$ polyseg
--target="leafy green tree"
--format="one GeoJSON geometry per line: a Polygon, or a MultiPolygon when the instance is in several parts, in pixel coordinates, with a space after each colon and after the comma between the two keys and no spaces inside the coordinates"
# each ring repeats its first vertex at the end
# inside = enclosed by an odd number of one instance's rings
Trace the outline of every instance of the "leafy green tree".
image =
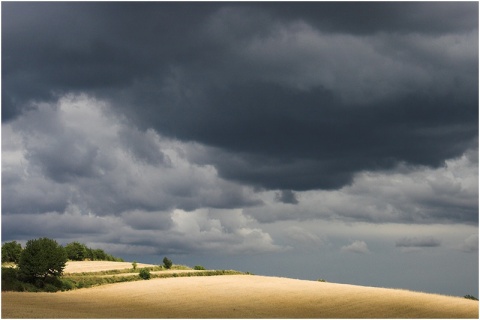
{"type": "Polygon", "coordinates": [[[101,249],[94,249],[86,247],[86,251],[85,258],[91,260],[91,261],[98,260],[109,261],[113,261],[124,262],[123,258],[118,258],[106,253],[101,249]]]}
{"type": "Polygon", "coordinates": [[[133,261],[132,264],[133,270],[136,270],[137,266],[137,262],[135,261],[133,261]]]}
{"type": "Polygon", "coordinates": [[[65,249],[54,240],[47,238],[41,238],[39,239],[29,240],[21,254],[18,266],[20,277],[26,281],[33,282],[38,279],[45,280],[50,276],[53,277],[59,277],[63,273],[67,260],[67,255],[65,249]]]}
{"type": "Polygon", "coordinates": [[[10,241],[12,242],[7,242],[3,244],[1,250],[2,250],[2,254],[1,259],[2,263],[8,262],[12,262],[16,264],[18,264],[22,250],[21,244],[20,244],[15,241],[10,241]]]}
{"type": "Polygon", "coordinates": [[[84,244],[77,242],[73,242],[66,245],[65,248],[67,255],[68,259],[75,261],[82,261],[86,259],[87,257],[87,248],[84,244]]]}
{"type": "Polygon", "coordinates": [[[94,249],[93,252],[94,260],[101,260],[105,261],[106,259],[106,253],[101,249],[94,249]]]}
{"type": "Polygon", "coordinates": [[[170,260],[166,257],[164,257],[163,262],[164,266],[166,269],[170,269],[171,268],[173,264],[171,260],[170,260]]]}

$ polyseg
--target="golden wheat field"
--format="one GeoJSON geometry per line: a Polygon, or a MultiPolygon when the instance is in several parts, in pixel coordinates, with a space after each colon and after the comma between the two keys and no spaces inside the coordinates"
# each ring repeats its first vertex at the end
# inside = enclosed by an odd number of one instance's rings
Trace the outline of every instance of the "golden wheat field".
{"type": "MultiPolygon", "coordinates": [[[[112,270],[121,269],[127,269],[132,268],[132,262],[123,262],[101,261],[68,261],[64,270],[64,273],[70,273],[91,272],[95,272],[112,270]]],[[[149,264],[137,263],[137,268],[152,267],[156,265],[149,264]]]]}
{"type": "Polygon", "coordinates": [[[377,288],[274,277],[247,275],[220,276],[154,279],[106,285],[92,288],[56,293],[36,293],[2,292],[2,318],[478,318],[478,302],[461,298],[401,290],[377,288]]]}

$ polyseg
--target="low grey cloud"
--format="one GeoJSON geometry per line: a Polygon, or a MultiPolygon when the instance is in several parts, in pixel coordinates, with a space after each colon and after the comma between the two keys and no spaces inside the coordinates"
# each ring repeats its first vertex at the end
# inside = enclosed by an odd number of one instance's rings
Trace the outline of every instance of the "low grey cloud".
{"type": "Polygon", "coordinates": [[[356,240],[349,245],[342,246],[341,251],[346,252],[356,253],[361,254],[366,254],[370,253],[370,251],[365,241],[356,240]]]}
{"type": "Polygon", "coordinates": [[[424,237],[405,237],[398,240],[396,242],[395,246],[398,247],[437,247],[441,245],[441,241],[440,240],[430,236],[426,236],[424,237]]]}
{"type": "Polygon", "coordinates": [[[319,247],[324,246],[327,242],[325,238],[319,235],[304,229],[299,226],[291,226],[285,229],[286,235],[288,238],[296,242],[296,243],[300,243],[302,247],[306,245],[308,246],[319,247]]]}
{"type": "Polygon", "coordinates": [[[476,150],[471,150],[461,157],[447,161],[443,167],[435,169],[420,167],[399,166],[393,170],[381,172],[365,172],[357,175],[350,185],[339,190],[307,191],[298,193],[302,200],[293,211],[290,206],[277,201],[278,191],[273,193],[272,200],[264,198],[265,206],[245,208],[245,212],[259,221],[266,223],[277,221],[293,221],[314,219],[331,220],[341,219],[340,221],[377,223],[436,224],[463,223],[471,225],[478,225],[478,167],[476,159],[476,150]]]}
{"type": "Polygon", "coordinates": [[[459,249],[465,252],[469,252],[470,253],[474,252],[478,252],[479,246],[479,235],[477,234],[473,234],[469,236],[468,236],[459,247],[459,249]]]}
{"type": "Polygon", "coordinates": [[[247,189],[218,178],[213,168],[206,166],[202,167],[190,164],[182,155],[188,146],[164,139],[151,132],[140,133],[115,117],[103,117],[108,108],[99,101],[82,96],[63,99],[56,107],[45,105],[4,126],[10,135],[3,140],[17,139],[16,150],[11,151],[18,156],[3,160],[2,166],[7,172],[7,178],[4,182],[2,208],[4,213],[20,212],[24,213],[58,211],[63,213],[68,203],[72,202],[100,215],[115,214],[138,209],[150,211],[167,210],[175,208],[190,210],[206,206],[210,207],[227,208],[252,205],[259,202],[247,189]],[[44,117],[48,117],[50,125],[42,126],[36,124],[44,117]],[[133,132],[135,141],[126,142],[126,132],[133,132]],[[83,118],[76,117],[79,110],[84,114],[83,118]]]}

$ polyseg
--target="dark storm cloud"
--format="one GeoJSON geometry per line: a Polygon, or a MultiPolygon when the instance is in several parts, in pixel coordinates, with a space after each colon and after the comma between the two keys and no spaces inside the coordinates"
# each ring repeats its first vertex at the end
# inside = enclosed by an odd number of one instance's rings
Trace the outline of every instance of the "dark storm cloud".
{"type": "Polygon", "coordinates": [[[313,10],[310,3],[302,3],[292,6],[288,3],[278,3],[272,6],[266,5],[264,6],[285,18],[292,19],[303,19],[323,29],[343,32],[364,34],[374,32],[408,32],[439,33],[465,31],[478,27],[477,13],[473,5],[458,6],[453,2],[444,2],[433,5],[425,2],[408,3],[402,2],[330,2],[319,5],[319,10],[313,10]],[[458,17],[453,20],[453,16],[458,17]]]}
{"type": "Polygon", "coordinates": [[[209,11],[210,5],[192,5],[165,3],[161,4],[102,3],[2,3],[2,92],[2,115],[4,122],[28,107],[30,100],[49,100],[64,92],[79,91],[101,92],[105,90],[117,90],[128,86],[138,79],[158,76],[166,66],[178,59],[189,55],[191,40],[189,34],[204,14],[209,11]]]}
{"type": "MultiPolygon", "coordinates": [[[[302,190],[317,188],[332,189],[350,183],[354,173],[358,171],[390,168],[402,161],[416,165],[439,166],[446,159],[461,155],[467,149],[475,146],[478,129],[476,121],[477,105],[475,96],[459,108],[455,100],[445,96],[408,98],[390,102],[388,106],[372,105],[368,108],[348,108],[325,97],[322,91],[302,93],[259,85],[248,90],[241,88],[229,89],[225,97],[203,109],[206,113],[185,121],[175,132],[180,135],[185,134],[187,139],[200,139],[216,146],[220,151],[208,160],[214,163],[224,177],[269,188],[287,188],[302,190]],[[234,99],[233,91],[240,95],[234,99]]],[[[177,125],[186,120],[178,116],[173,123],[177,125]]],[[[162,123],[161,127],[168,128],[168,123],[162,123]]]]}
{"type": "MultiPolygon", "coordinates": [[[[31,101],[48,101],[68,92],[85,92],[108,100],[120,111],[137,123],[143,133],[152,127],[160,134],[186,141],[195,141],[211,147],[212,152],[201,157],[202,164],[213,164],[222,177],[262,188],[292,190],[337,189],[351,182],[358,171],[392,168],[400,162],[415,165],[438,166],[477,144],[478,130],[478,3],[304,3],[300,4],[200,3],[2,3],[2,33],[2,115],[5,122],[31,107],[31,101]]],[[[32,149],[30,155],[40,163],[45,173],[58,182],[98,175],[92,162],[98,150],[81,139],[70,145],[66,138],[44,148],[32,149]],[[50,156],[62,149],[76,155],[75,159],[50,156]]],[[[138,144],[133,131],[124,135],[122,140],[136,157],[151,164],[168,161],[163,154],[153,151],[154,146],[144,139],[145,145],[138,144]]]]}
{"type": "Polygon", "coordinates": [[[295,193],[291,190],[283,190],[277,193],[276,194],[276,200],[279,202],[290,204],[298,204],[299,202],[297,198],[295,193]]]}

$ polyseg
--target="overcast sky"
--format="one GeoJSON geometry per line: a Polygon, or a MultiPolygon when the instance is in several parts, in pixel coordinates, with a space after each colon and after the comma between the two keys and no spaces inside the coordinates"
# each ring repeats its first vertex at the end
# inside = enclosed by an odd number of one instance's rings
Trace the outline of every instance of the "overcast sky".
{"type": "Polygon", "coordinates": [[[220,269],[229,268],[261,274],[364,285],[402,288],[455,295],[478,294],[478,2],[300,3],[116,3],[2,2],[2,241],[20,241],[46,236],[65,244],[76,240],[129,260],[158,263],[167,255],[175,262],[220,269]]]}

